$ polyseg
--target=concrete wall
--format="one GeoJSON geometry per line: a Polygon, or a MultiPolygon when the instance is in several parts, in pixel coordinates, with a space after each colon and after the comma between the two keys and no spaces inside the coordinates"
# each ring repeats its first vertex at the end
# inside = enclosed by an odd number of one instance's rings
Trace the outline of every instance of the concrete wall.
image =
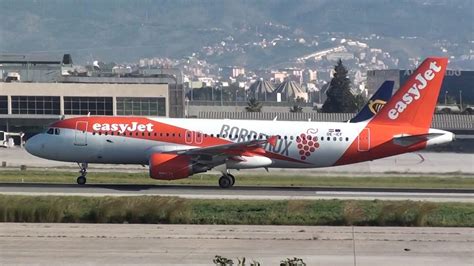
{"type": "Polygon", "coordinates": [[[391,69],[389,70],[376,70],[368,71],[367,74],[367,87],[369,95],[370,95],[374,94],[377,89],[387,80],[391,80],[395,82],[393,92],[395,92],[400,86],[400,71],[397,69],[391,69]]]}

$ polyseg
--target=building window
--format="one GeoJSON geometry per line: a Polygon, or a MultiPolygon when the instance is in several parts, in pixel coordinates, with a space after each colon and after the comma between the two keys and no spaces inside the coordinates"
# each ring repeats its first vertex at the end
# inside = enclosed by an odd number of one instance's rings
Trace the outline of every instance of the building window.
{"type": "Polygon", "coordinates": [[[8,97],[6,96],[0,96],[0,114],[8,114],[8,97]]]}
{"type": "Polygon", "coordinates": [[[60,115],[60,97],[44,96],[11,96],[12,106],[12,114],[28,114],[51,115],[60,115]]]}
{"type": "Polygon", "coordinates": [[[117,103],[117,115],[130,115],[153,116],[166,116],[166,101],[164,97],[117,97],[116,101],[117,103]]]}
{"type": "Polygon", "coordinates": [[[90,115],[113,115],[113,110],[112,97],[64,97],[64,113],[67,115],[86,115],[90,113],[90,115]]]}

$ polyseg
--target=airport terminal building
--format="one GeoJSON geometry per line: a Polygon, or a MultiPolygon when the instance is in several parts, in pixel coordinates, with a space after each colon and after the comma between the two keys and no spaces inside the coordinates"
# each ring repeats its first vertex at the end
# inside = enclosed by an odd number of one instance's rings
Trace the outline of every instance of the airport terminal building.
{"type": "Polygon", "coordinates": [[[60,61],[20,58],[14,58],[10,56],[7,60],[0,58],[0,69],[2,73],[2,80],[0,84],[0,131],[8,131],[33,133],[37,132],[50,123],[61,118],[82,115],[109,115],[165,117],[184,117],[184,96],[181,72],[175,69],[157,69],[146,76],[142,75],[126,76],[80,76],[64,75],[64,64],[60,61]],[[46,73],[56,73],[53,75],[46,73]]]}
{"type": "MultiPolygon", "coordinates": [[[[448,97],[455,100],[459,104],[465,104],[474,105],[474,71],[462,70],[453,70],[447,69],[442,85],[438,100],[438,103],[444,103],[448,97]]],[[[413,71],[411,70],[389,69],[387,70],[372,70],[367,72],[367,86],[369,95],[372,95],[375,91],[386,80],[391,80],[395,81],[394,88],[396,91],[409,77],[413,71]]]]}

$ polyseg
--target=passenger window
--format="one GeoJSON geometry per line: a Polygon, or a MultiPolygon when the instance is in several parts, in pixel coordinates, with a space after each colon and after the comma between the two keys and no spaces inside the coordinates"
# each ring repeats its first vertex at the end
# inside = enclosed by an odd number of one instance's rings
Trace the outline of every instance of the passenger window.
{"type": "Polygon", "coordinates": [[[335,137],[333,137],[333,141],[336,141],[338,139],[335,137]]]}
{"type": "Polygon", "coordinates": [[[112,132],[109,134],[113,136],[114,134],[114,132],[112,132]]]}
{"type": "Polygon", "coordinates": [[[343,137],[339,137],[339,141],[343,141],[343,137]]]}
{"type": "Polygon", "coordinates": [[[54,129],[53,128],[49,128],[47,132],[47,134],[54,134],[54,129]]]}
{"type": "Polygon", "coordinates": [[[346,141],[349,141],[349,139],[350,138],[346,137],[346,141]]]}
{"type": "Polygon", "coordinates": [[[330,137],[327,137],[327,141],[330,141],[330,137]]]}
{"type": "Polygon", "coordinates": [[[59,135],[60,133],[60,129],[56,128],[55,127],[54,132],[55,135],[59,135]]]}
{"type": "Polygon", "coordinates": [[[217,134],[216,137],[219,138],[220,138],[220,134],[217,134]]]}
{"type": "Polygon", "coordinates": [[[292,136],[290,136],[290,140],[294,140],[294,137],[292,136]]]}

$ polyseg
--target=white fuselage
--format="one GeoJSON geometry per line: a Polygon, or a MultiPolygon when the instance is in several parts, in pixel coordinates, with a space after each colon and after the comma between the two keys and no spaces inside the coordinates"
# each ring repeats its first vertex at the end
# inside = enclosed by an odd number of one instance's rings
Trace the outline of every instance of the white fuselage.
{"type": "MultiPolygon", "coordinates": [[[[184,134],[156,127],[152,128],[151,132],[146,130],[138,134],[163,134],[161,140],[141,139],[120,135],[103,134],[99,135],[94,132],[82,132],[76,129],[60,128],[58,135],[45,133],[34,136],[35,140],[28,148],[34,155],[53,160],[77,162],[123,164],[148,164],[149,155],[156,152],[168,152],[176,150],[186,150],[201,147],[205,139],[210,137],[223,139],[233,142],[242,142],[257,138],[264,138],[268,136],[279,136],[275,146],[266,144],[265,150],[281,156],[273,157],[270,164],[265,167],[293,167],[304,168],[332,166],[338,160],[352,142],[356,140],[366,123],[341,123],[273,121],[229,120],[184,119],[152,118],[150,120],[188,130],[184,134]],[[302,139],[300,134],[305,134],[306,138],[302,139]],[[289,158],[294,160],[280,159],[289,158]]],[[[245,168],[246,164],[228,163],[229,168],[245,168]]],[[[362,146],[370,146],[370,140],[366,140],[362,146]]]]}

